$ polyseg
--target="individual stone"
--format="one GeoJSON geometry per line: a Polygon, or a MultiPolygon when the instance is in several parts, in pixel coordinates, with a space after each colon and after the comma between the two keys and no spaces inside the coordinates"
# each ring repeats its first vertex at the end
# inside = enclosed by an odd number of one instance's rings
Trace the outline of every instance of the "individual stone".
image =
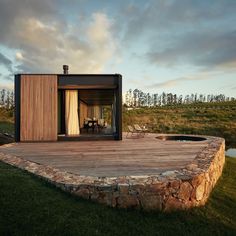
{"type": "Polygon", "coordinates": [[[180,186],[179,192],[178,194],[178,198],[183,199],[181,200],[188,201],[190,199],[192,191],[193,188],[189,182],[183,182],[180,186]]]}
{"type": "Polygon", "coordinates": [[[211,182],[205,181],[205,190],[204,195],[206,199],[210,194],[210,192],[211,192],[213,187],[211,182]]]}
{"type": "Polygon", "coordinates": [[[97,200],[99,196],[99,192],[97,190],[93,189],[92,188],[90,198],[92,201],[96,201],[97,200]]]}
{"type": "Polygon", "coordinates": [[[143,209],[148,210],[157,210],[161,211],[162,209],[162,197],[159,195],[143,195],[139,198],[140,200],[140,202],[143,209]]]}
{"type": "Polygon", "coordinates": [[[128,194],[129,190],[129,184],[124,184],[126,183],[122,184],[118,184],[118,189],[120,194],[128,194]]]}
{"type": "Polygon", "coordinates": [[[180,187],[181,181],[179,180],[174,180],[170,182],[170,187],[174,189],[178,189],[180,187]]]}
{"type": "Polygon", "coordinates": [[[199,187],[196,188],[196,200],[198,201],[202,200],[203,196],[204,196],[205,188],[205,180],[203,180],[201,184],[197,186],[199,187]]]}
{"type": "Polygon", "coordinates": [[[193,177],[191,183],[194,188],[198,186],[203,180],[205,176],[204,177],[204,173],[197,175],[193,177]]]}
{"type": "Polygon", "coordinates": [[[134,185],[130,185],[129,190],[129,194],[134,195],[138,195],[142,194],[145,190],[145,187],[147,187],[143,184],[136,184],[134,185]]]}
{"type": "Polygon", "coordinates": [[[117,199],[117,206],[121,208],[133,208],[139,206],[139,202],[136,196],[134,195],[122,195],[124,196],[119,196],[117,199]]]}
{"type": "Polygon", "coordinates": [[[96,200],[97,202],[103,204],[111,206],[112,204],[111,205],[112,199],[112,192],[100,192],[99,191],[98,196],[96,200]]]}
{"type": "Polygon", "coordinates": [[[164,207],[164,211],[167,212],[169,212],[175,210],[180,210],[185,208],[183,203],[177,198],[172,197],[171,195],[166,202],[164,207]]]}
{"type": "Polygon", "coordinates": [[[146,187],[145,191],[148,192],[159,194],[163,194],[163,192],[165,192],[167,184],[168,183],[156,183],[158,184],[154,184],[146,186],[146,187]]]}
{"type": "Polygon", "coordinates": [[[128,184],[129,181],[126,176],[121,176],[117,178],[116,182],[119,184],[128,184]]]}
{"type": "Polygon", "coordinates": [[[211,182],[210,181],[209,173],[205,173],[205,178],[207,182],[211,182]]]}
{"type": "Polygon", "coordinates": [[[112,190],[112,186],[111,185],[103,184],[101,185],[96,185],[97,190],[99,191],[110,192],[112,190]]]}
{"type": "Polygon", "coordinates": [[[193,171],[199,166],[196,164],[190,164],[186,166],[186,169],[192,171],[193,171]]]}
{"type": "Polygon", "coordinates": [[[85,199],[89,199],[90,195],[90,193],[88,189],[86,188],[82,188],[78,190],[75,192],[76,195],[85,199]]]}
{"type": "Polygon", "coordinates": [[[162,176],[169,177],[175,177],[176,176],[176,172],[174,171],[165,171],[167,172],[163,172],[162,175],[162,176]]]}

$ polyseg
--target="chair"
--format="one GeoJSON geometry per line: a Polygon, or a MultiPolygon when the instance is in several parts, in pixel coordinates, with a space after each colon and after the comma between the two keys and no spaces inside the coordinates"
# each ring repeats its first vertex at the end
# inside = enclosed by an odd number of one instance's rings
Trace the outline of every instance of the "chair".
{"type": "Polygon", "coordinates": [[[128,137],[128,135],[131,134],[131,137],[135,137],[133,136],[136,135],[134,136],[138,138],[142,136],[142,133],[138,131],[130,125],[129,125],[127,126],[128,130],[126,137],[127,139],[128,137]]]}
{"type": "Polygon", "coordinates": [[[134,124],[134,129],[138,132],[142,133],[143,135],[144,137],[146,133],[147,133],[148,129],[144,127],[142,129],[138,124],[134,124]]]}
{"type": "Polygon", "coordinates": [[[105,123],[104,119],[98,119],[97,127],[98,127],[99,132],[102,131],[103,128],[105,128],[105,123]]]}
{"type": "Polygon", "coordinates": [[[84,128],[88,129],[87,130],[88,133],[89,131],[90,127],[94,133],[94,130],[97,124],[97,121],[96,121],[92,119],[87,117],[87,118],[84,119],[84,128]]]}
{"type": "Polygon", "coordinates": [[[103,127],[105,122],[104,123],[104,119],[98,119],[98,125],[101,127],[103,127]]]}

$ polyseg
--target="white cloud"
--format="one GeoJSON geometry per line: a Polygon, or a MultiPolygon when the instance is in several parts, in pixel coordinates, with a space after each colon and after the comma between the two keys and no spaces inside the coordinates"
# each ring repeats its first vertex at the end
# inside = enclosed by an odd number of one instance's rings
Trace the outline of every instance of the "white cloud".
{"type": "Polygon", "coordinates": [[[97,12],[92,15],[88,27],[82,27],[81,22],[77,22],[77,26],[70,27],[63,32],[62,25],[51,22],[46,23],[34,18],[22,19],[19,23],[19,30],[17,33],[17,37],[22,43],[21,52],[17,52],[16,59],[21,60],[21,63],[18,67],[19,70],[26,72],[50,72],[59,73],[63,70],[61,68],[63,64],[69,64],[71,73],[99,73],[103,72],[105,66],[115,54],[116,46],[115,40],[110,30],[111,26],[111,22],[105,14],[97,12]]]}
{"type": "Polygon", "coordinates": [[[97,44],[104,45],[104,43],[107,43],[111,36],[109,32],[109,27],[110,29],[111,24],[108,19],[106,15],[102,13],[94,13],[92,16],[93,20],[90,24],[87,31],[87,34],[90,41],[95,43],[97,44]]]}
{"type": "Polygon", "coordinates": [[[163,82],[154,83],[146,87],[150,89],[151,88],[173,88],[180,84],[184,82],[192,81],[196,81],[203,80],[213,79],[217,76],[222,75],[222,72],[218,71],[206,72],[208,71],[201,71],[190,75],[185,76],[172,79],[168,80],[167,80],[163,82]]]}
{"type": "Polygon", "coordinates": [[[23,60],[23,56],[21,52],[16,52],[16,55],[15,56],[17,60],[23,60]]]}
{"type": "MultiPolygon", "coordinates": [[[[0,2],[0,25],[1,29],[0,40],[0,44],[7,49],[16,51],[14,65],[14,73],[26,72],[43,73],[58,73],[62,72],[62,64],[69,64],[71,73],[99,73],[104,72],[104,68],[106,64],[111,62],[116,63],[115,52],[117,48],[117,44],[112,31],[112,22],[106,14],[99,11],[86,14],[86,18],[77,17],[72,20],[65,15],[68,5],[54,0],[50,1],[44,0],[33,0],[29,1],[25,0],[20,1],[14,0],[0,2]]],[[[79,3],[72,5],[76,8],[79,3]]],[[[80,14],[80,8],[77,13],[80,14]]]]}

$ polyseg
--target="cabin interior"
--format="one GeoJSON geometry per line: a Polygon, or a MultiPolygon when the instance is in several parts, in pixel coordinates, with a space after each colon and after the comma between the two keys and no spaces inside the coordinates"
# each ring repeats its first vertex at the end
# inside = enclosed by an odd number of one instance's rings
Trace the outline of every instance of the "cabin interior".
{"type": "Polygon", "coordinates": [[[58,89],[58,138],[62,140],[65,139],[75,138],[92,137],[97,137],[101,138],[102,135],[105,138],[112,137],[115,132],[116,134],[116,124],[115,119],[116,115],[115,106],[115,95],[114,90],[110,89],[58,89]]]}

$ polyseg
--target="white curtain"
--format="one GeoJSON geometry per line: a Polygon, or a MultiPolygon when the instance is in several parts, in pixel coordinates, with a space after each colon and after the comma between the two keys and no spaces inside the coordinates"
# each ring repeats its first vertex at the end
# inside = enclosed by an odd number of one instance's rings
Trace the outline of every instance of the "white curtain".
{"type": "Polygon", "coordinates": [[[101,116],[101,106],[97,105],[90,105],[88,108],[88,117],[92,119],[94,118],[99,119],[103,118],[101,116]]]}
{"type": "Polygon", "coordinates": [[[66,130],[66,134],[69,135],[79,135],[80,133],[79,125],[78,108],[78,91],[76,90],[66,90],[66,95],[65,99],[66,101],[65,108],[65,112],[66,130]]]}
{"type": "Polygon", "coordinates": [[[97,105],[94,106],[94,112],[93,110],[94,116],[96,119],[101,119],[101,106],[97,105]]]}

